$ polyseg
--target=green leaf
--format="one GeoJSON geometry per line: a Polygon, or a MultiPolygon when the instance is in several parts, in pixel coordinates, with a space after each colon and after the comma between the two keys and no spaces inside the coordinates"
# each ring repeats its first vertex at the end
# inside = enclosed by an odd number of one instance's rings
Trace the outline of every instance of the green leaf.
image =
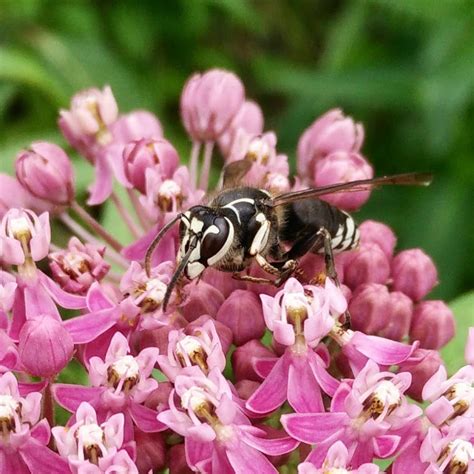
{"type": "Polygon", "coordinates": [[[474,290],[457,298],[451,302],[450,306],[455,316],[457,328],[455,337],[451,340],[449,344],[442,349],[441,353],[448,369],[448,373],[453,373],[466,364],[464,357],[464,351],[469,327],[474,326],[474,290]]]}

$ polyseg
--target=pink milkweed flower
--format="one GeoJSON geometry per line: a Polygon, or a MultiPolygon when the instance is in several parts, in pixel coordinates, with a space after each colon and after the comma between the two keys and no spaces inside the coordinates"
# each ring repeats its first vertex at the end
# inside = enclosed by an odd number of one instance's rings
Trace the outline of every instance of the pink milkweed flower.
{"type": "Polygon", "coordinates": [[[32,392],[22,397],[19,392],[18,383],[15,377],[10,371],[0,376],[0,422],[2,429],[2,435],[0,439],[0,467],[3,474],[28,474],[32,472],[44,472],[44,470],[57,474],[68,472],[67,463],[56,454],[47,448],[50,437],[50,427],[45,419],[39,421],[41,409],[41,394],[37,392],[32,392]]]}
{"type": "Polygon", "coordinates": [[[54,279],[64,290],[71,293],[83,295],[86,294],[92,283],[102,280],[109,271],[110,266],[103,258],[106,250],[106,246],[100,247],[89,243],[83,244],[77,237],[73,236],[69,241],[66,249],[49,253],[48,257],[49,261],[49,265],[54,279]]]}
{"type": "Polygon", "coordinates": [[[11,338],[7,334],[3,329],[0,329],[0,374],[13,370],[19,370],[19,356],[17,348],[15,344],[11,338]]]}
{"type": "MultiPolygon", "coordinates": [[[[77,409],[74,423],[67,427],[58,426],[51,429],[55,439],[57,448],[61,456],[67,460],[72,473],[86,473],[97,474],[113,472],[121,472],[129,474],[138,474],[138,470],[127,452],[123,449],[124,433],[124,415],[120,413],[113,415],[104,422],[99,424],[95,410],[88,402],[82,402],[77,409]]],[[[134,456],[134,446],[128,446],[132,451],[134,456]]]]}
{"type": "Polygon", "coordinates": [[[298,467],[298,474],[310,474],[343,473],[366,474],[377,474],[381,473],[380,469],[376,464],[370,463],[362,464],[354,469],[349,469],[349,466],[351,466],[349,452],[345,445],[340,441],[336,441],[329,449],[325,458],[321,465],[317,466],[309,462],[300,463],[298,467]]]}
{"type": "Polygon", "coordinates": [[[159,139],[143,139],[132,142],[125,146],[123,153],[125,175],[128,181],[125,185],[132,186],[143,194],[146,192],[146,170],[152,168],[157,168],[164,179],[171,179],[175,170],[178,166],[179,158],[177,151],[167,140],[161,138],[159,139]]]}
{"type": "Polygon", "coordinates": [[[342,441],[348,449],[352,465],[357,466],[372,461],[373,457],[387,458],[394,454],[401,442],[402,438],[423,412],[420,408],[408,402],[403,395],[411,383],[411,375],[407,373],[394,374],[390,372],[380,372],[376,363],[370,360],[353,381],[342,382],[332,400],[330,413],[300,413],[281,416],[281,421],[286,431],[294,438],[304,442],[316,445],[307,460],[320,467],[331,445],[337,440],[342,441]]]}
{"type": "Polygon", "coordinates": [[[13,305],[15,295],[18,285],[14,276],[7,272],[0,270],[0,313],[4,314],[10,311],[13,305]]]}
{"type": "Polygon", "coordinates": [[[425,410],[426,415],[433,425],[437,426],[441,426],[446,423],[451,423],[459,417],[474,417],[474,366],[470,365],[465,366],[458,370],[452,377],[448,378],[445,366],[441,365],[436,372],[427,382],[423,388],[422,394],[424,401],[430,401],[431,403],[425,410]]]}
{"type": "Polygon", "coordinates": [[[125,145],[133,141],[144,139],[158,139],[163,137],[163,131],[162,126],[158,118],[151,112],[144,110],[136,110],[126,114],[120,115],[116,121],[111,124],[109,128],[113,136],[114,141],[125,145]]]}
{"type": "Polygon", "coordinates": [[[69,384],[54,384],[53,389],[54,395],[59,404],[73,413],[78,407],[81,401],[86,401],[90,403],[99,415],[100,419],[106,419],[109,413],[123,413],[125,417],[126,439],[132,439],[132,422],[140,429],[145,432],[155,432],[164,429],[163,425],[156,420],[157,411],[142,405],[148,396],[158,387],[158,382],[150,376],[156,362],[159,350],[155,348],[145,348],[135,357],[130,354],[130,350],[127,340],[123,334],[116,332],[111,341],[104,360],[98,357],[93,357],[88,361],[89,369],[89,377],[92,387],[81,387],[69,384]]]}
{"type": "Polygon", "coordinates": [[[91,153],[91,149],[96,143],[102,146],[111,142],[112,138],[109,128],[118,118],[118,107],[110,87],[106,85],[102,91],[96,88],[84,90],[74,95],[71,101],[69,110],[61,110],[60,113],[59,125],[64,135],[71,145],[92,160],[91,153]]]}
{"type": "Polygon", "coordinates": [[[186,461],[192,469],[207,472],[217,472],[225,474],[251,472],[276,473],[277,471],[263,454],[276,455],[287,453],[297,446],[298,442],[288,437],[276,439],[265,439],[265,432],[252,426],[247,418],[233,399],[232,391],[227,381],[217,368],[210,371],[207,378],[198,367],[186,368],[186,374],[179,375],[175,381],[175,387],[169,398],[170,409],[160,413],[157,418],[185,438],[186,461]],[[180,406],[176,405],[175,399],[179,400],[180,406]]]}
{"type": "MultiPolygon", "coordinates": [[[[0,249],[2,249],[1,260],[5,263],[13,265],[22,265],[29,262],[27,260],[37,261],[43,259],[48,254],[51,237],[49,219],[49,215],[46,211],[38,217],[33,211],[26,209],[11,208],[3,217],[0,227],[0,249]]],[[[31,261],[30,267],[34,265],[31,261]]]]}
{"type": "Polygon", "coordinates": [[[230,125],[224,133],[219,137],[218,141],[219,147],[225,159],[227,159],[239,130],[243,130],[249,134],[258,135],[262,133],[264,120],[262,111],[259,105],[253,101],[246,100],[242,105],[237,113],[234,117],[230,125]]]}
{"type": "MultiPolygon", "coordinates": [[[[344,151],[337,151],[323,158],[316,163],[313,172],[310,176],[311,180],[310,184],[313,184],[318,187],[344,182],[373,178],[374,172],[372,167],[363,156],[357,153],[351,153],[344,151]]],[[[357,192],[337,193],[321,197],[322,199],[337,207],[350,211],[360,208],[366,202],[370,196],[371,190],[366,190],[357,192]]]]}
{"type": "Polygon", "coordinates": [[[226,359],[215,327],[213,321],[209,320],[202,325],[193,328],[191,334],[186,334],[184,330],[174,330],[169,333],[168,355],[158,355],[157,361],[161,369],[172,383],[185,367],[197,366],[206,374],[216,367],[221,372],[225,369],[226,359]]]}
{"type": "Polygon", "coordinates": [[[268,413],[279,407],[286,399],[297,412],[323,411],[321,389],[331,397],[340,383],[326,372],[329,362],[327,354],[315,350],[321,339],[329,333],[335,324],[335,318],[345,311],[347,304],[342,292],[327,277],[324,288],[308,285],[303,287],[295,278],[291,278],[275,296],[261,295],[265,321],[267,326],[273,333],[274,341],[287,347],[284,353],[279,359],[264,359],[256,362],[257,373],[265,372],[265,379],[261,385],[246,403],[247,408],[256,413],[268,413]]]}
{"type": "Polygon", "coordinates": [[[180,105],[182,121],[186,130],[193,140],[200,141],[214,141],[226,131],[234,117],[238,112],[245,100],[245,92],[243,84],[235,74],[224,70],[216,69],[211,69],[202,74],[196,73],[188,79],[182,91],[180,105]]]}
{"type": "Polygon", "coordinates": [[[46,142],[36,142],[32,143],[29,150],[24,150],[18,154],[15,166],[17,179],[31,194],[59,206],[64,206],[69,204],[74,198],[75,193],[74,178],[74,171],[70,160],[66,153],[58,146],[54,144],[46,142]]]}
{"type": "MultiPolygon", "coordinates": [[[[458,419],[444,431],[438,429],[434,427],[430,427],[422,443],[419,453],[419,459],[425,463],[429,463],[429,467],[425,470],[425,474],[438,474],[455,472],[464,473],[469,473],[474,471],[474,419],[463,417],[458,419]]],[[[415,466],[418,460],[414,456],[411,461],[415,466]]]]}
{"type": "Polygon", "coordinates": [[[298,174],[303,178],[310,178],[316,161],[334,152],[340,151],[351,152],[358,152],[361,148],[364,137],[364,131],[363,126],[359,123],[355,123],[351,117],[345,117],[341,109],[332,109],[317,119],[303,134],[299,140],[297,154],[298,158],[297,163],[298,174]]]}

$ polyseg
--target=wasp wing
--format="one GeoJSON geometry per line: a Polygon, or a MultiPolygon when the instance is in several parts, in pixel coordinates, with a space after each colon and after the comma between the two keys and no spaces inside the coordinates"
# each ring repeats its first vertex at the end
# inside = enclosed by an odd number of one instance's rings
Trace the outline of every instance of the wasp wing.
{"type": "Polygon", "coordinates": [[[408,173],[361,180],[359,180],[314,188],[310,188],[297,191],[284,193],[276,196],[268,201],[270,206],[274,207],[305,199],[318,197],[330,194],[345,192],[355,192],[369,190],[385,185],[409,185],[428,186],[432,180],[432,174],[428,173],[408,173]]]}
{"type": "Polygon", "coordinates": [[[252,166],[252,162],[248,160],[243,159],[232,162],[225,166],[223,170],[223,188],[235,187],[241,184],[241,182],[252,166]]]}

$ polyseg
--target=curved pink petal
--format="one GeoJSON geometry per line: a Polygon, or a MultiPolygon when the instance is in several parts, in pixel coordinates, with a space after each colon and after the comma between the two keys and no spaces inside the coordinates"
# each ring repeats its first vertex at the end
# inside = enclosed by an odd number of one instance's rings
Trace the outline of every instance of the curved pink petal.
{"type": "Polygon", "coordinates": [[[440,394],[440,390],[447,379],[447,373],[446,369],[444,365],[440,365],[438,369],[425,384],[423,388],[422,393],[423,400],[433,400],[440,394]]]}
{"type": "Polygon", "coordinates": [[[74,413],[82,402],[86,401],[94,405],[91,402],[99,398],[104,389],[103,387],[87,387],[79,385],[69,384],[58,384],[60,383],[52,385],[52,392],[57,403],[70,412],[74,413]]]}
{"type": "Polygon", "coordinates": [[[340,384],[340,382],[329,374],[323,365],[323,361],[317,355],[312,352],[310,352],[308,357],[310,366],[316,380],[319,385],[324,392],[333,397],[340,384]]]}
{"type": "Polygon", "coordinates": [[[320,388],[306,357],[302,357],[294,356],[292,362],[289,367],[288,380],[288,392],[287,397],[289,403],[294,410],[299,413],[316,413],[324,411],[324,406],[322,401],[320,388]]]}
{"type": "Polygon", "coordinates": [[[401,437],[394,435],[383,435],[378,437],[373,440],[374,452],[376,457],[383,458],[387,458],[393,455],[396,451],[400,443],[401,437]]]}
{"type": "Polygon", "coordinates": [[[33,383],[25,382],[18,382],[18,388],[21,396],[24,397],[30,393],[36,392],[40,392],[45,388],[48,383],[47,379],[40,382],[31,382],[33,383]]]}
{"type": "Polygon", "coordinates": [[[413,443],[409,445],[406,449],[399,454],[394,461],[391,466],[391,470],[392,474],[405,474],[409,472],[411,474],[424,474],[429,464],[424,463],[420,460],[420,456],[421,442],[416,438],[413,443]]]}
{"type": "Polygon", "coordinates": [[[246,404],[247,408],[256,413],[268,413],[276,409],[282,405],[286,399],[287,395],[288,367],[288,359],[283,356],[279,358],[279,359],[268,376],[248,400],[246,404]]]}
{"type": "Polygon", "coordinates": [[[32,473],[42,473],[44,472],[50,474],[63,474],[69,472],[69,469],[67,461],[55,453],[33,439],[30,439],[27,445],[21,451],[22,459],[29,468],[32,473]]]}
{"type": "Polygon", "coordinates": [[[37,440],[40,444],[44,445],[48,444],[51,435],[51,431],[48,423],[46,419],[42,419],[41,421],[34,426],[31,430],[31,436],[37,440]]]}
{"type": "Polygon", "coordinates": [[[24,291],[24,303],[26,319],[33,318],[41,314],[44,314],[52,317],[61,322],[61,319],[55,303],[43,287],[38,280],[35,285],[29,286],[25,286],[24,291]]]}
{"type": "Polygon", "coordinates": [[[88,189],[90,193],[90,196],[87,202],[89,206],[100,204],[106,200],[110,195],[112,191],[113,180],[112,179],[112,170],[106,155],[103,154],[97,157],[95,163],[95,181],[88,189]]]}
{"type": "Polygon", "coordinates": [[[120,315],[118,307],[112,307],[114,308],[105,309],[97,312],[85,314],[85,315],[70,319],[64,322],[64,326],[71,336],[75,344],[84,344],[90,342],[109,329],[116,324],[117,319],[120,315]]]}
{"type": "Polygon", "coordinates": [[[89,308],[90,312],[94,312],[113,307],[114,304],[105,293],[101,286],[99,282],[94,282],[89,289],[86,296],[87,307],[89,308]]]}
{"type": "Polygon", "coordinates": [[[268,455],[275,456],[288,453],[294,449],[299,445],[299,441],[289,437],[276,438],[270,439],[257,436],[254,435],[243,427],[241,427],[243,440],[245,443],[263,453],[268,455]]]}
{"type": "Polygon", "coordinates": [[[21,458],[19,453],[14,451],[7,453],[2,449],[0,449],[0,472],[3,474],[31,474],[30,470],[25,464],[21,458]]]}
{"type": "Polygon", "coordinates": [[[443,396],[430,404],[425,410],[425,414],[427,417],[434,425],[439,426],[449,418],[454,413],[454,409],[451,403],[443,396]]]}
{"type": "Polygon", "coordinates": [[[311,444],[317,443],[323,441],[344,430],[345,425],[349,422],[349,418],[346,413],[306,413],[304,414],[296,414],[282,415],[281,422],[287,433],[294,438],[300,441],[311,444]]]}
{"type": "Polygon", "coordinates": [[[274,474],[278,472],[274,466],[270,462],[267,458],[256,450],[241,444],[234,449],[227,449],[226,454],[229,461],[236,474],[248,474],[252,472],[262,474],[274,474]]]}
{"type": "Polygon", "coordinates": [[[185,438],[185,447],[186,461],[189,466],[196,466],[197,464],[209,459],[212,457],[213,449],[213,442],[202,442],[189,438],[185,438]]]}
{"type": "Polygon", "coordinates": [[[263,379],[264,379],[268,376],[279,359],[276,357],[269,358],[252,358],[252,365],[258,375],[263,379]]]}
{"type": "Polygon", "coordinates": [[[140,430],[147,433],[163,431],[168,427],[160,422],[157,418],[158,412],[148,407],[134,403],[132,400],[129,406],[129,412],[134,422],[140,430]]]}
{"type": "Polygon", "coordinates": [[[86,298],[83,296],[71,294],[65,291],[49,277],[43,273],[39,272],[41,282],[48,293],[53,300],[60,306],[64,308],[73,309],[81,309],[86,308],[86,298]]]}

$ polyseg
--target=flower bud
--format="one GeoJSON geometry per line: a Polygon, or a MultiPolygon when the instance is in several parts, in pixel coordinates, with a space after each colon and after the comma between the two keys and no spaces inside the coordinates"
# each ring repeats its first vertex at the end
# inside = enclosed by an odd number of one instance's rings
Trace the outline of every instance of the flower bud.
{"type": "Polygon", "coordinates": [[[220,292],[212,286],[203,281],[199,281],[198,283],[190,283],[184,287],[185,296],[184,303],[181,307],[183,316],[190,322],[195,320],[204,315],[215,317],[219,308],[224,303],[224,298],[220,292]]]}
{"type": "Polygon", "coordinates": [[[373,283],[360,285],[353,295],[349,305],[349,311],[351,315],[351,321],[353,329],[368,334],[374,334],[383,329],[386,323],[387,316],[390,315],[391,307],[390,297],[387,287],[384,285],[373,283]]]}
{"type": "Polygon", "coordinates": [[[412,382],[406,393],[418,402],[423,402],[422,391],[424,386],[434,373],[438,371],[439,367],[444,364],[438,351],[434,350],[427,350],[418,348],[409,359],[399,365],[399,372],[409,372],[412,376],[412,382]]]}
{"type": "MultiPolygon", "coordinates": [[[[316,163],[311,179],[317,187],[363,179],[369,179],[373,177],[373,168],[360,154],[343,151],[337,151],[323,158],[316,163]]],[[[360,208],[368,199],[370,195],[370,190],[362,191],[330,194],[321,198],[339,208],[351,211],[360,208]]]]}
{"type": "Polygon", "coordinates": [[[170,179],[177,167],[179,160],[178,154],[173,146],[166,140],[162,138],[160,139],[143,139],[131,142],[124,148],[123,154],[125,174],[130,183],[144,195],[146,191],[146,175],[145,173],[148,168],[159,167],[160,173],[164,179],[170,179]]]}
{"type": "Polygon", "coordinates": [[[449,342],[454,337],[455,331],[455,321],[453,313],[450,309],[443,301],[436,300],[430,301],[423,301],[416,306],[413,315],[412,324],[410,330],[410,341],[419,341],[422,348],[429,349],[439,349],[449,342]]]}
{"type": "Polygon", "coordinates": [[[169,449],[169,474],[193,474],[193,471],[189,467],[187,463],[184,444],[176,444],[169,449]]]}
{"type": "Polygon", "coordinates": [[[161,124],[157,117],[153,114],[145,110],[137,110],[120,116],[110,127],[111,132],[116,143],[126,144],[133,141],[144,139],[158,139],[163,136],[163,132],[161,124]]]}
{"type": "Polygon", "coordinates": [[[181,114],[183,123],[188,133],[195,141],[214,141],[222,135],[230,125],[232,120],[241,107],[245,99],[244,86],[238,77],[233,73],[217,69],[213,69],[201,74],[194,74],[185,84],[181,97],[181,114]]]}
{"type": "Polygon", "coordinates": [[[264,118],[260,106],[255,102],[246,100],[242,105],[237,113],[234,117],[228,129],[219,137],[218,141],[219,147],[224,157],[228,156],[232,148],[233,143],[237,133],[241,129],[249,134],[256,135],[262,134],[264,118]]]}
{"type": "Polygon", "coordinates": [[[420,249],[409,249],[401,252],[395,256],[392,262],[392,269],[393,287],[395,290],[403,292],[415,301],[419,301],[428,294],[437,283],[437,270],[431,258],[420,249]]]}
{"type": "Polygon", "coordinates": [[[348,285],[352,290],[360,285],[366,283],[385,283],[388,279],[390,275],[390,264],[386,255],[377,244],[367,243],[351,253],[351,257],[345,261],[344,274],[344,283],[348,285]]]}
{"type": "Polygon", "coordinates": [[[166,458],[165,443],[162,434],[157,432],[153,433],[146,433],[135,427],[134,432],[134,439],[136,443],[136,459],[135,463],[138,469],[138,472],[144,472],[159,471],[165,467],[166,458]]]}
{"type": "Polygon", "coordinates": [[[360,224],[359,227],[361,244],[363,245],[367,243],[375,243],[383,250],[389,260],[390,260],[393,254],[397,239],[390,227],[382,223],[371,220],[367,220],[360,224]]]}
{"type": "Polygon", "coordinates": [[[69,242],[67,249],[53,252],[48,255],[49,263],[53,278],[66,292],[77,294],[85,294],[93,283],[102,279],[108,273],[110,266],[103,258],[106,247],[97,247],[92,244],[82,244],[77,237],[72,237],[69,242]]]}
{"type": "Polygon", "coordinates": [[[233,373],[237,381],[246,379],[260,382],[262,379],[256,372],[253,365],[255,359],[267,357],[274,357],[274,353],[267,347],[260,342],[260,340],[253,339],[235,349],[232,355],[232,363],[233,373]]]}
{"type": "Polygon", "coordinates": [[[400,341],[408,335],[411,323],[413,311],[413,301],[403,293],[399,292],[393,292],[389,294],[390,300],[390,311],[385,317],[385,325],[378,333],[378,335],[396,341],[400,341]]]}
{"type": "Polygon", "coordinates": [[[233,334],[233,341],[235,345],[239,346],[253,339],[260,339],[263,335],[265,331],[265,323],[261,306],[258,296],[247,290],[236,290],[224,301],[218,310],[216,319],[223,323],[231,329],[233,334]]]}
{"type": "Polygon", "coordinates": [[[364,137],[364,131],[361,123],[355,123],[351,117],[345,117],[341,109],[333,109],[317,119],[303,134],[299,139],[297,153],[298,159],[297,163],[298,173],[302,178],[310,176],[315,161],[337,151],[356,152],[360,150],[364,137]]]}
{"type": "Polygon", "coordinates": [[[244,380],[246,379],[238,381],[235,385],[235,388],[237,391],[239,397],[243,400],[247,400],[256,390],[260,385],[260,383],[255,381],[249,380],[244,380]]]}
{"type": "Polygon", "coordinates": [[[48,254],[51,236],[49,218],[47,211],[38,217],[33,211],[13,208],[12,207],[3,217],[0,228],[0,249],[3,245],[2,261],[8,264],[19,265],[24,263],[26,258],[30,257],[35,261],[41,260],[48,254]]]}
{"type": "Polygon", "coordinates": [[[206,269],[203,275],[202,280],[209,284],[221,292],[225,299],[234,291],[238,289],[246,289],[246,284],[245,282],[234,279],[231,273],[219,271],[219,270],[210,267],[206,269]]]}
{"type": "Polygon", "coordinates": [[[17,178],[24,188],[33,195],[56,205],[68,205],[74,198],[74,173],[72,165],[68,156],[60,147],[54,144],[46,142],[36,142],[31,145],[30,150],[24,150],[18,154],[16,162],[16,174],[17,178]]]}
{"type": "Polygon", "coordinates": [[[72,357],[73,353],[74,345],[71,337],[60,321],[51,316],[45,315],[40,315],[32,319],[28,320],[23,326],[20,332],[19,339],[19,353],[21,362],[28,372],[32,375],[46,378],[50,378],[56,375],[68,364],[72,357]]]}

